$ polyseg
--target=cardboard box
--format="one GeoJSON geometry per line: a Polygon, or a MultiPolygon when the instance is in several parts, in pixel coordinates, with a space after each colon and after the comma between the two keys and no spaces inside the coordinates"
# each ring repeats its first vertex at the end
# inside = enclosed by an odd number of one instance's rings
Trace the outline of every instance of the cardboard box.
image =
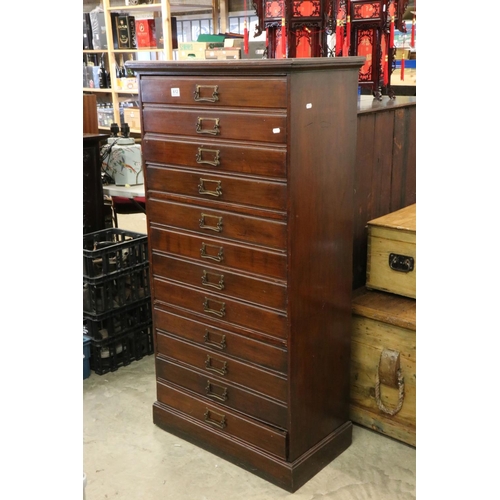
{"type": "Polygon", "coordinates": [[[178,60],[205,59],[205,52],[208,47],[206,42],[180,42],[178,49],[178,60]]]}
{"type": "Polygon", "coordinates": [[[124,123],[127,123],[131,129],[136,130],[141,130],[140,112],[139,108],[126,107],[123,109],[124,113],[124,123]]]}
{"type": "Polygon", "coordinates": [[[399,60],[400,60],[404,57],[405,60],[409,60],[410,58],[410,49],[396,48],[396,51],[394,59],[399,60]]]}
{"type": "Polygon", "coordinates": [[[245,54],[244,49],[244,40],[239,38],[226,38],[224,42],[224,48],[240,48],[240,55],[241,59],[262,59],[264,55],[266,47],[265,41],[249,41],[249,47],[248,54],[245,54]]]}
{"type": "Polygon", "coordinates": [[[120,79],[121,83],[120,87],[125,90],[134,90],[138,89],[137,77],[124,77],[120,79]]]}
{"type": "Polygon", "coordinates": [[[207,43],[207,49],[210,49],[218,47],[224,47],[225,39],[225,35],[200,34],[198,37],[197,42],[203,42],[207,43]]]}
{"type": "Polygon", "coordinates": [[[156,36],[155,23],[154,19],[143,19],[135,21],[136,33],[137,48],[148,48],[157,47],[157,41],[156,36]]]}
{"type": "Polygon", "coordinates": [[[215,48],[205,51],[205,59],[225,60],[228,59],[241,59],[241,49],[237,48],[226,48],[220,47],[222,48],[215,48]]]}

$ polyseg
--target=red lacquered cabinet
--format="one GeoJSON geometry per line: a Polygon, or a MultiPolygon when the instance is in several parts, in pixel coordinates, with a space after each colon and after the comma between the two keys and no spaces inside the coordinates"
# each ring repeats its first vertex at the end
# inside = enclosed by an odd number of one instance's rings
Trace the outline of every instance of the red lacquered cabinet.
{"type": "Polygon", "coordinates": [[[352,425],[349,419],[349,378],[353,224],[353,180],[356,143],[358,71],[363,61],[362,57],[339,58],[166,62],[128,62],[139,78],[142,132],[156,356],[157,400],[153,405],[154,424],[244,468],[289,491],[295,491],[352,443],[352,425]]]}

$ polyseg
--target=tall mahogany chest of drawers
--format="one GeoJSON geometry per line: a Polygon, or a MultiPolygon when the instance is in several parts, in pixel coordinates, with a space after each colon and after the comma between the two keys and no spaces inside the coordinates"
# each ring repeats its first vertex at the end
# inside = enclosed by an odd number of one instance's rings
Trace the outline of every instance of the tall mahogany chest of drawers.
{"type": "Polygon", "coordinates": [[[356,140],[358,72],[364,57],[276,60],[136,62],[127,63],[139,78],[142,132],[156,355],[157,399],[153,406],[153,423],[228,460],[290,491],[296,490],[351,444],[353,426],[349,420],[349,372],[352,269],[353,178],[356,140]]]}

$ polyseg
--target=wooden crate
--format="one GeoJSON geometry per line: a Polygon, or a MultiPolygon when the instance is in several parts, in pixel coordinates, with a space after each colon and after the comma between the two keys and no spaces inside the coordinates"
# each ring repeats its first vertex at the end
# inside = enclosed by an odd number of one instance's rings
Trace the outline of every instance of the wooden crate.
{"type": "Polygon", "coordinates": [[[414,204],[368,222],[367,268],[366,287],[370,289],[384,291],[416,299],[416,204],[414,204]]]}
{"type": "Polygon", "coordinates": [[[354,291],[352,305],[351,376],[350,417],[352,421],[410,445],[416,446],[416,300],[383,292],[368,290],[364,287],[354,291]],[[398,379],[397,364],[398,358],[401,378],[398,379]],[[401,404],[400,410],[391,415],[397,408],[401,404]]]}

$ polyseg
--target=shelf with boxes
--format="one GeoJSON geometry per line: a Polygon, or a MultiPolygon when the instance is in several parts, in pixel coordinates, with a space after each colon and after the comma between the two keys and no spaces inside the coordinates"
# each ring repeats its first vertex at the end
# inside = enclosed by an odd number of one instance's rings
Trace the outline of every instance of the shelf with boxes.
{"type": "MultiPolygon", "coordinates": [[[[94,0],[88,0],[84,2],[83,25],[83,92],[96,94],[99,110],[99,128],[109,130],[110,121],[122,125],[128,114],[123,111],[137,100],[138,90],[135,75],[130,70],[125,68],[125,62],[132,60],[172,60],[172,48],[176,42],[176,19],[171,17],[169,0],[94,0]]],[[[130,125],[130,133],[140,133],[140,124],[137,111],[130,125]]]]}

